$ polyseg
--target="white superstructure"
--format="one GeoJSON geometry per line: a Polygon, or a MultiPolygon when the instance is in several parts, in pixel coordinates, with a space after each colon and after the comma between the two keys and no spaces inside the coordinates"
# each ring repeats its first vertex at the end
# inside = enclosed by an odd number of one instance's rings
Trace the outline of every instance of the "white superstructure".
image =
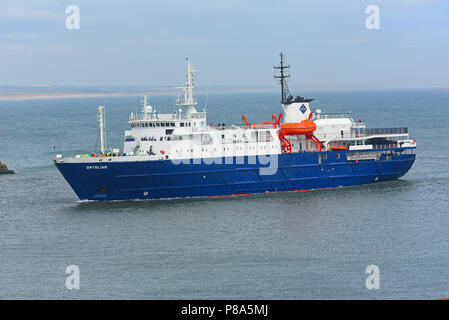
{"type": "Polygon", "coordinates": [[[280,144],[276,128],[271,125],[254,128],[235,126],[207,126],[206,111],[197,111],[196,107],[197,103],[193,96],[193,68],[187,58],[187,84],[181,88],[184,92],[183,96],[177,98],[176,103],[177,110],[170,114],[163,114],[158,112],[156,107],[150,105],[146,96],[143,100],[143,105],[140,114],[131,113],[129,120],[130,130],[125,131],[124,154],[132,156],[144,155],[157,159],[201,158],[242,155],[275,154],[281,152],[280,144]]]}

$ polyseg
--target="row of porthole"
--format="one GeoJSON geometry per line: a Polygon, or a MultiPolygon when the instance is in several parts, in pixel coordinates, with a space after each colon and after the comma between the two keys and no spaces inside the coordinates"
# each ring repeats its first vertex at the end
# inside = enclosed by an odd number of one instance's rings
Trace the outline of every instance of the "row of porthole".
{"type": "Polygon", "coordinates": [[[147,123],[131,124],[131,128],[135,128],[140,127],[140,128],[151,127],[175,127],[175,123],[162,123],[158,122],[156,123],[147,123]]]}
{"type": "MultiPolygon", "coordinates": [[[[207,149],[201,149],[202,152],[206,152],[209,150],[207,149]]],[[[229,148],[223,148],[223,151],[229,151],[229,148]]],[[[187,149],[187,152],[193,152],[193,149],[187,149]]],[[[249,150],[253,149],[254,151],[255,149],[255,147],[250,147],[249,150]]],[[[237,148],[236,150],[243,150],[242,146],[241,148],[237,148]]],[[[276,147],[274,146],[272,146],[272,149],[276,149],[276,147]]],[[[262,147],[260,148],[266,149],[266,147],[264,146],[262,147]]],[[[216,147],[214,150],[215,151],[217,151],[216,147]]],[[[178,150],[176,150],[176,153],[178,153],[178,150]]]]}

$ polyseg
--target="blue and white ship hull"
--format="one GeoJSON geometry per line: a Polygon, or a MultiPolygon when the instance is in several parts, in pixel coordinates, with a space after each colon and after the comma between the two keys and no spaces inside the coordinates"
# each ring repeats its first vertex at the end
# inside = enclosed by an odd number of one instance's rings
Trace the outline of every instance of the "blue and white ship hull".
{"type": "Polygon", "coordinates": [[[297,191],[339,187],[364,184],[396,179],[407,173],[413,164],[415,157],[411,148],[399,148],[387,150],[369,150],[384,154],[377,160],[348,161],[347,157],[352,151],[312,153],[277,154],[277,169],[274,174],[262,174],[260,169],[268,165],[259,163],[248,164],[248,158],[221,158],[222,164],[202,160],[197,164],[174,163],[170,160],[142,161],[117,161],[113,158],[103,158],[101,162],[63,162],[55,160],[56,166],[81,200],[107,200],[154,199],[196,197],[225,196],[274,192],[297,191]],[[396,155],[385,156],[393,150],[396,155]]]}
{"type": "Polygon", "coordinates": [[[141,113],[131,113],[128,121],[129,129],[125,131],[123,150],[111,148],[108,153],[106,145],[105,107],[98,107],[101,153],[82,154],[66,158],[58,154],[54,160],[56,166],[81,200],[108,200],[153,199],[242,195],[248,194],[296,191],[331,188],[377,182],[399,178],[408,172],[415,159],[416,140],[411,140],[407,128],[367,128],[364,121],[353,119],[351,113],[324,113],[319,109],[312,110],[310,104],[314,100],[290,96],[286,82],[287,77],[282,52],[280,66],[274,68],[280,71],[281,97],[282,113],[258,124],[248,122],[246,116],[242,114],[243,126],[219,124],[215,126],[206,122],[206,110],[198,111],[196,101],[193,96],[193,68],[187,59],[187,84],[183,88],[184,98],[178,97],[175,104],[178,109],[170,113],[161,113],[144,97],[141,113]]]}

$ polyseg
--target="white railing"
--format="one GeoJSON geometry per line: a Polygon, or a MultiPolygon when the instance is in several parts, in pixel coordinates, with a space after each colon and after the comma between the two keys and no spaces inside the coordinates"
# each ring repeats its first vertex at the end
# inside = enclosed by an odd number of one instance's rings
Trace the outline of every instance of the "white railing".
{"type": "Polygon", "coordinates": [[[351,112],[344,112],[340,113],[314,113],[313,119],[326,119],[345,118],[352,118],[352,116],[351,112]]]}

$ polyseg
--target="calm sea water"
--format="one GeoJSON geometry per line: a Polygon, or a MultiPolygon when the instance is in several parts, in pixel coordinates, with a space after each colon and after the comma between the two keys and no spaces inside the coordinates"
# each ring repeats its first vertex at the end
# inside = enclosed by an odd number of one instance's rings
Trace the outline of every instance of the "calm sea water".
{"type": "MultiPolygon", "coordinates": [[[[449,297],[449,91],[437,90],[398,91],[312,92],[303,95],[317,98],[313,105],[329,112],[352,111],[356,119],[363,119],[372,127],[407,126],[418,143],[417,160],[411,171],[398,181],[330,190],[223,198],[178,200],[109,202],[80,202],[51,162],[53,151],[67,155],[93,151],[97,143],[96,107],[105,104],[107,111],[108,145],[122,148],[123,132],[127,126],[128,115],[139,105],[139,97],[41,100],[0,102],[0,158],[17,174],[0,176],[0,299],[27,298],[129,298],[162,299],[177,298],[301,299],[434,298],[449,297]],[[65,268],[73,263],[80,268],[80,290],[67,290],[65,268]],[[367,290],[365,268],[372,264],[380,267],[380,290],[367,290]]],[[[273,112],[279,112],[278,94],[248,94],[208,95],[208,122],[240,123],[242,112],[252,121],[269,120],[273,112]]],[[[154,96],[151,102],[167,112],[172,111],[173,96],[154,96]]],[[[206,98],[199,95],[200,104],[206,98]]]]}

